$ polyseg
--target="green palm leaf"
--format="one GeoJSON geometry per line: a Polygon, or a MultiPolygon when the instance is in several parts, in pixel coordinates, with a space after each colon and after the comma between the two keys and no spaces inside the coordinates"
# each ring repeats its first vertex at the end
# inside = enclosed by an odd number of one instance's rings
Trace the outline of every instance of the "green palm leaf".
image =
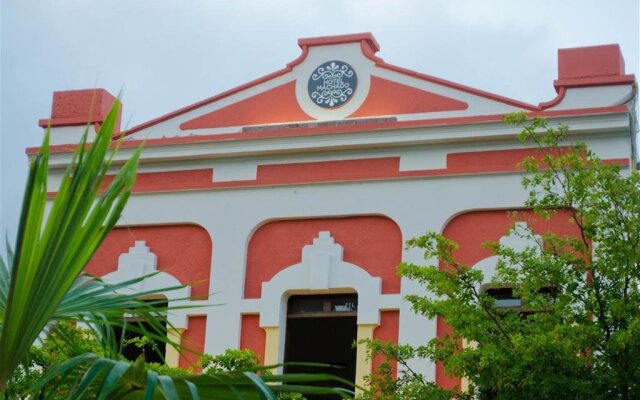
{"type": "MultiPolygon", "coordinates": [[[[120,294],[120,289],[129,287],[156,274],[155,273],[114,284],[108,284],[97,278],[86,276],[82,276],[77,279],[67,293],[51,318],[56,321],[80,322],[87,325],[91,329],[103,348],[104,352],[115,359],[120,352],[121,341],[119,337],[115,337],[113,327],[119,327],[149,337],[152,345],[156,342],[165,342],[174,347],[181,349],[180,345],[171,341],[166,335],[157,333],[165,330],[164,323],[169,324],[168,328],[173,328],[166,319],[166,313],[181,308],[191,308],[196,306],[177,306],[169,307],[156,304],[163,301],[141,301],[140,298],[179,289],[184,286],[167,287],[155,290],[126,294],[120,294]],[[133,316],[148,323],[151,329],[146,329],[140,325],[126,323],[125,316],[133,316]]],[[[187,300],[174,298],[171,300],[187,300]]]]}
{"type": "MultiPolygon", "coordinates": [[[[96,278],[81,275],[84,268],[119,218],[133,187],[141,148],[137,149],[103,192],[102,187],[117,147],[108,153],[120,105],[116,100],[91,145],[87,144],[88,127],[63,176],[55,198],[47,210],[47,184],[49,153],[49,130],[37,156],[31,161],[14,253],[8,248],[7,263],[0,258],[0,398],[4,393],[9,379],[38,337],[48,327],[62,321],[82,322],[90,326],[105,349],[108,358],[88,353],[68,360],[51,368],[33,390],[37,392],[57,391],[64,384],[70,399],[92,398],[101,399],[241,399],[251,400],[275,399],[275,393],[297,392],[315,394],[332,393],[351,398],[343,389],[307,386],[303,383],[337,379],[333,376],[306,374],[296,375],[258,376],[252,371],[198,375],[186,377],[168,377],[147,369],[143,359],[133,364],[118,360],[117,352],[119,341],[114,338],[112,325],[125,325],[124,313],[134,313],[152,324],[160,324],[156,317],[167,310],[138,299],[157,292],[148,292],[129,295],[119,294],[118,290],[140,281],[143,277],[111,286],[96,278]]],[[[168,342],[167,337],[145,331],[153,339],[168,342]]],[[[159,289],[164,292],[175,288],[159,289]]]]}
{"type": "Polygon", "coordinates": [[[14,257],[10,266],[3,265],[0,269],[1,278],[0,293],[6,300],[0,300],[2,311],[0,315],[0,390],[4,389],[11,373],[22,360],[37,337],[52,320],[61,303],[81,272],[109,231],[117,221],[125,205],[134,182],[140,149],[126,163],[106,190],[101,195],[99,191],[112,161],[107,155],[120,104],[116,101],[91,145],[86,145],[88,129],[86,129],[80,144],[76,149],[62,180],[55,199],[45,219],[45,207],[47,196],[47,180],[49,153],[49,131],[46,135],[39,153],[31,162],[19,225],[14,257]]]}
{"type": "Polygon", "coordinates": [[[170,377],[146,370],[144,362],[140,359],[135,363],[114,360],[91,354],[85,354],[69,360],[51,369],[35,389],[37,391],[55,390],[57,385],[46,385],[55,382],[59,384],[72,380],[78,381],[69,395],[70,399],[90,398],[105,399],[135,398],[172,400],[177,399],[236,399],[257,400],[261,398],[255,384],[261,385],[268,394],[273,398],[273,392],[258,377],[252,378],[242,374],[227,374],[201,375],[189,377],[170,377]]]}

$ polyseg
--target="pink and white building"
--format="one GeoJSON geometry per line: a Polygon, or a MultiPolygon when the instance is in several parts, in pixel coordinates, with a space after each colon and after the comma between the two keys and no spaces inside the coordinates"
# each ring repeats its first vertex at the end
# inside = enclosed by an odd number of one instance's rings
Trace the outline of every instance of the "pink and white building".
{"type": "MultiPolygon", "coordinates": [[[[461,261],[486,269],[488,277],[495,262],[481,243],[488,240],[518,241],[504,236],[512,221],[507,212],[522,208],[526,193],[521,189],[518,162],[533,152],[517,141],[518,128],[503,125],[504,114],[520,111],[571,126],[570,139],[584,141],[604,159],[634,169],[637,123],[634,111],[637,89],[634,75],[625,74],[623,57],[617,44],[558,50],[557,97],[536,106],[389,64],[376,55],[380,45],[370,33],[300,39],[301,55],[277,72],[126,130],[117,160],[126,160],[141,142],[145,142],[136,186],[119,224],[91,262],[87,270],[114,282],[158,270],[163,271],[138,289],[188,284],[180,293],[167,294],[167,298],[191,298],[181,303],[202,305],[168,315],[174,327],[168,334],[197,350],[216,355],[228,348],[251,348],[268,364],[304,358],[343,364],[358,384],[377,362],[366,360],[363,349],[344,350],[354,339],[373,338],[419,345],[446,331],[445,323],[415,315],[402,296],[423,291],[420,286],[395,274],[400,261],[422,263],[422,253],[404,248],[404,241],[434,229],[461,243],[461,261]]],[[[52,127],[51,187],[55,187],[93,108],[91,123],[99,126],[114,98],[106,91],[100,89],[54,92],[51,118],[39,122],[52,127]]],[[[445,376],[440,366],[417,362],[416,367],[445,387],[461,383],[445,376]]],[[[535,231],[569,231],[565,217],[533,222],[535,231]]],[[[192,355],[181,356],[168,349],[167,364],[187,366],[196,358],[192,355]]]]}

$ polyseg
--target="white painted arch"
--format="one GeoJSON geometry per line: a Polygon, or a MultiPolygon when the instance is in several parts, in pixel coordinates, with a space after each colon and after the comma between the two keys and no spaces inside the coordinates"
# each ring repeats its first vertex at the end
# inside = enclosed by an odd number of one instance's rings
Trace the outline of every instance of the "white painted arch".
{"type": "Polygon", "coordinates": [[[381,290],[381,278],[372,276],[361,267],[343,260],[343,247],[335,242],[329,231],[323,231],[313,240],[313,244],[303,246],[301,262],[288,267],[279,272],[270,281],[262,283],[262,295],[260,305],[260,327],[268,331],[275,329],[277,334],[272,352],[276,362],[284,361],[284,345],[288,297],[294,294],[334,293],[351,293],[355,291],[358,297],[357,325],[372,327],[380,325],[380,310],[400,308],[401,295],[382,295],[381,290]]]}
{"type": "MultiPolygon", "coordinates": [[[[530,228],[527,223],[523,221],[515,222],[514,227],[510,230],[508,234],[500,238],[499,243],[502,247],[507,247],[519,252],[529,248],[538,249],[542,246],[542,236],[535,234],[529,235],[530,228]]],[[[481,283],[476,288],[479,292],[484,284],[492,284],[497,274],[496,268],[501,257],[494,255],[481,260],[472,267],[481,271],[483,275],[483,279],[481,283]]]]}
{"type": "Polygon", "coordinates": [[[372,276],[362,268],[343,260],[343,249],[341,245],[337,244],[328,231],[323,231],[314,239],[313,244],[304,246],[302,250],[302,261],[284,269],[278,273],[269,281],[262,284],[262,294],[260,312],[260,327],[282,327],[286,318],[286,301],[291,294],[314,293],[346,293],[355,291],[358,295],[358,314],[357,321],[359,325],[368,324],[379,325],[380,319],[379,310],[397,308],[400,304],[392,304],[398,299],[397,295],[381,295],[381,278],[372,276]]]}
{"type": "MultiPolygon", "coordinates": [[[[152,274],[138,282],[118,290],[121,294],[144,293],[154,291],[154,295],[162,295],[167,299],[169,308],[183,307],[190,303],[190,286],[186,286],[172,290],[162,290],[169,288],[182,286],[181,282],[171,275],[162,271],[157,272],[157,257],[146,245],[145,241],[135,241],[134,246],[129,248],[128,253],[122,253],[119,257],[117,270],[106,275],[102,278],[106,283],[117,284],[152,274]]],[[[181,309],[174,309],[168,312],[167,319],[170,325],[177,329],[187,329],[187,308],[181,309]]]]}

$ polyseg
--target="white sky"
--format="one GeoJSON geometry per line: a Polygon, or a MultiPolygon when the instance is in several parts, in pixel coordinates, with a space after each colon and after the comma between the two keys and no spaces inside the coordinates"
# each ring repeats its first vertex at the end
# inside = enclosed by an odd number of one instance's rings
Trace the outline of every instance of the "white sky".
{"type": "Polygon", "coordinates": [[[639,0],[546,0],[528,1],[506,0],[106,0],[2,0],[0,4],[1,25],[0,84],[0,229],[14,239],[27,167],[24,148],[40,144],[42,133],[36,121],[49,116],[52,91],[102,87],[115,94],[122,90],[124,107],[123,123],[132,126],[280,69],[299,55],[297,38],[371,31],[381,45],[380,56],[390,63],[516,99],[536,104],[554,97],[552,82],[556,77],[556,50],[560,48],[612,43],[620,43],[626,61],[627,73],[639,74],[639,0]]]}

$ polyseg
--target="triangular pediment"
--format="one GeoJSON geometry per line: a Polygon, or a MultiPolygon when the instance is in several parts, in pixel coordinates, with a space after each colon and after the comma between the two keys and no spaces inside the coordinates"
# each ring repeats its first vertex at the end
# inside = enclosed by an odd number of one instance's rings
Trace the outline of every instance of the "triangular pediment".
{"type": "Polygon", "coordinates": [[[371,82],[368,96],[358,110],[349,116],[350,118],[361,117],[370,117],[390,115],[398,115],[444,111],[464,110],[468,108],[468,103],[407,85],[374,76],[371,76],[371,82]]]}
{"type": "Polygon", "coordinates": [[[185,122],[179,126],[183,130],[240,126],[248,126],[278,123],[285,123],[295,121],[308,121],[313,120],[299,107],[295,94],[295,82],[290,82],[251,97],[185,122]]]}
{"type": "Polygon", "coordinates": [[[476,116],[496,115],[521,110],[534,110],[533,106],[390,65],[375,55],[379,48],[371,33],[320,38],[300,39],[302,55],[283,69],[255,81],[131,129],[129,133],[134,138],[142,138],[241,133],[266,127],[294,125],[298,127],[317,126],[325,122],[337,123],[363,119],[374,124],[378,117],[386,122],[438,119],[452,120],[476,116]]]}

